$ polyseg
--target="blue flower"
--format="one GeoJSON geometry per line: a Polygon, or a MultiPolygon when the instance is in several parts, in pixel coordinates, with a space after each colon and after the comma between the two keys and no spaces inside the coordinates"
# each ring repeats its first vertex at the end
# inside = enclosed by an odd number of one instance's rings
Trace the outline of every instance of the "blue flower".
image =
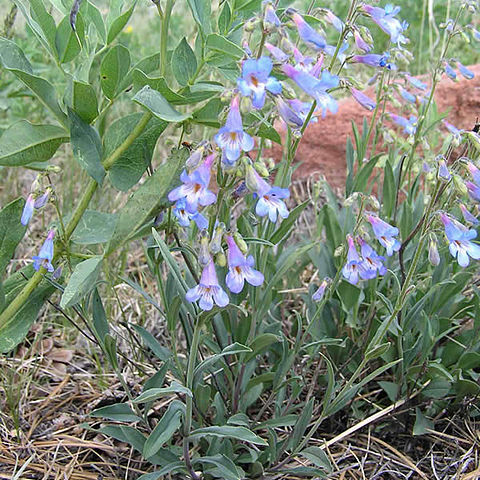
{"type": "Polygon", "coordinates": [[[183,184],[171,191],[167,196],[170,201],[175,202],[181,199],[185,199],[185,207],[188,212],[192,214],[196,213],[198,209],[198,205],[204,206],[208,206],[216,201],[216,195],[207,188],[210,182],[211,170],[212,165],[215,158],[215,154],[211,154],[204,160],[202,164],[189,174],[184,170],[180,177],[183,184]]]}
{"type": "Polygon", "coordinates": [[[438,251],[437,242],[433,239],[431,239],[429,243],[428,256],[428,258],[430,262],[433,266],[438,266],[440,263],[440,256],[438,251]]]}
{"type": "Polygon", "coordinates": [[[275,10],[269,1],[266,2],[264,17],[264,26],[269,27],[273,26],[277,28],[281,26],[281,22],[276,13],[275,10]]]}
{"type": "Polygon", "coordinates": [[[322,300],[325,294],[327,288],[331,282],[331,280],[329,277],[325,277],[322,281],[319,287],[316,291],[312,296],[312,300],[318,302],[322,300]]]}
{"type": "Polygon", "coordinates": [[[314,57],[305,56],[295,47],[293,47],[293,52],[295,60],[295,69],[308,73],[316,78],[320,75],[323,62],[323,55],[320,56],[316,63],[314,57]]]}
{"type": "Polygon", "coordinates": [[[364,39],[360,32],[357,28],[354,28],[354,32],[353,30],[355,44],[356,46],[361,52],[366,53],[370,52],[372,50],[373,46],[364,39]]]}
{"type": "Polygon", "coordinates": [[[242,291],[246,280],[252,286],[260,286],[264,281],[264,275],[260,272],[252,268],[254,264],[254,258],[250,255],[247,257],[242,253],[232,236],[226,236],[226,240],[228,247],[228,255],[227,253],[229,271],[225,280],[227,286],[232,293],[238,293],[242,291]]]}
{"type": "Polygon", "coordinates": [[[460,72],[466,79],[470,80],[474,78],[474,73],[457,60],[457,66],[460,72]]]}
{"type": "Polygon", "coordinates": [[[344,27],[344,25],[343,21],[336,16],[331,10],[327,9],[322,9],[322,13],[324,13],[327,19],[333,26],[338,32],[342,32],[344,27]]]}
{"type": "Polygon", "coordinates": [[[438,160],[438,176],[444,180],[448,181],[453,177],[448,169],[445,159],[442,155],[437,158],[438,160]]]}
{"type": "Polygon", "coordinates": [[[370,15],[372,19],[383,31],[389,35],[393,43],[406,43],[407,41],[403,33],[408,27],[408,23],[400,21],[394,17],[400,11],[400,7],[394,7],[390,4],[387,4],[385,9],[368,5],[363,6],[364,11],[370,15]]]}
{"type": "Polygon", "coordinates": [[[242,77],[236,81],[240,91],[243,96],[251,97],[254,108],[259,109],[263,108],[265,101],[267,90],[276,95],[281,93],[282,89],[281,83],[274,77],[269,76],[273,66],[271,58],[264,56],[259,59],[248,59],[243,63],[242,70],[242,77]]]}
{"type": "Polygon", "coordinates": [[[417,119],[414,115],[407,119],[401,116],[394,114],[389,114],[390,117],[395,123],[403,128],[404,133],[411,135],[415,134],[416,130],[416,125],[417,119]]]}
{"type": "Polygon", "coordinates": [[[355,63],[361,63],[372,67],[379,68],[383,68],[385,67],[390,70],[396,70],[396,66],[388,62],[389,55],[385,53],[384,55],[376,54],[355,55],[350,59],[355,63]]]}
{"type": "Polygon", "coordinates": [[[37,197],[35,192],[28,195],[22,214],[21,219],[21,224],[25,226],[29,223],[33,215],[34,211],[39,209],[43,207],[47,203],[51,190],[49,186],[46,191],[41,195],[37,197]]]}
{"type": "Polygon", "coordinates": [[[358,283],[361,265],[362,261],[357,251],[354,241],[353,237],[351,235],[347,235],[348,250],[347,257],[347,261],[342,269],[342,273],[345,279],[350,283],[354,285],[358,283]]]}
{"type": "Polygon", "coordinates": [[[229,302],[228,296],[219,284],[213,261],[211,258],[203,269],[200,281],[198,285],[188,290],[186,296],[187,301],[192,302],[199,301],[199,305],[202,310],[207,311],[212,310],[214,303],[220,307],[225,307],[229,302]]]}
{"type": "Polygon", "coordinates": [[[286,124],[294,129],[298,129],[302,127],[304,122],[303,118],[289,105],[280,97],[276,98],[277,109],[279,114],[282,119],[286,124]]]}
{"type": "Polygon", "coordinates": [[[297,13],[293,13],[292,17],[297,27],[300,38],[304,41],[307,45],[316,50],[323,50],[327,45],[326,39],[321,35],[314,29],[297,13]]]}
{"type": "Polygon", "coordinates": [[[208,221],[202,214],[198,212],[192,213],[188,212],[186,208],[186,202],[185,198],[180,198],[176,203],[173,209],[173,212],[178,221],[180,225],[186,227],[190,226],[190,222],[194,220],[200,230],[206,229],[208,226],[208,221]]]}
{"type": "Polygon", "coordinates": [[[54,271],[54,267],[51,263],[53,259],[54,252],[54,248],[53,241],[55,234],[55,230],[50,230],[45,241],[40,250],[38,256],[33,256],[34,263],[33,264],[35,270],[38,271],[42,268],[44,268],[50,273],[54,271]]]}
{"type": "Polygon", "coordinates": [[[221,128],[214,138],[218,146],[222,149],[227,160],[232,164],[239,158],[242,151],[249,152],[254,146],[254,139],[244,131],[241,117],[239,109],[239,99],[236,95],[232,100],[225,126],[221,128]]]}
{"type": "Polygon", "coordinates": [[[459,204],[460,208],[462,212],[463,217],[466,222],[472,224],[472,225],[476,225],[480,224],[480,221],[471,213],[470,212],[464,204],[459,204]]]}
{"type": "Polygon", "coordinates": [[[378,255],[377,253],[363,238],[359,237],[358,241],[361,247],[361,251],[362,261],[360,265],[360,277],[367,280],[375,278],[377,274],[384,275],[388,272],[384,265],[385,257],[378,255]]]}
{"type": "Polygon", "coordinates": [[[457,76],[456,72],[453,69],[448,62],[445,62],[445,72],[450,79],[452,80],[456,80],[457,76]]]}
{"type": "Polygon", "coordinates": [[[463,130],[461,130],[457,128],[453,125],[445,120],[443,120],[443,124],[452,135],[457,138],[460,138],[461,134],[463,130]]]}
{"type": "Polygon", "coordinates": [[[402,98],[406,101],[412,104],[416,104],[417,96],[409,92],[405,89],[401,87],[399,87],[399,92],[402,98]]]}
{"type": "Polygon", "coordinates": [[[246,177],[247,185],[255,194],[258,198],[258,201],[256,205],[256,213],[261,217],[268,216],[270,221],[275,223],[278,215],[282,218],[287,218],[289,214],[288,210],[282,199],[289,198],[289,190],[285,188],[281,188],[276,186],[270,186],[266,181],[261,178],[252,165],[248,165],[246,168],[246,177]]]}
{"type": "Polygon", "coordinates": [[[268,42],[265,42],[265,47],[278,62],[283,63],[284,63],[289,59],[290,55],[289,55],[279,48],[275,46],[268,42]]]}
{"type": "Polygon", "coordinates": [[[445,234],[449,243],[449,249],[452,256],[457,259],[460,266],[465,267],[469,265],[470,261],[470,257],[476,260],[480,259],[480,245],[479,245],[470,241],[477,237],[477,232],[473,229],[468,229],[457,221],[450,218],[445,214],[443,212],[440,216],[445,228],[445,234]]]}
{"type": "Polygon", "coordinates": [[[367,219],[371,225],[375,236],[382,246],[386,248],[387,256],[392,256],[394,252],[398,251],[401,245],[398,239],[394,238],[399,235],[399,230],[395,227],[382,220],[378,216],[372,215],[367,215],[367,219]]]}
{"type": "Polygon", "coordinates": [[[322,115],[325,116],[327,109],[334,113],[338,112],[338,104],[327,92],[327,90],[338,86],[339,82],[338,76],[332,74],[327,70],[323,70],[320,80],[305,72],[299,71],[290,65],[284,65],[283,68],[286,75],[297,83],[299,87],[316,100],[319,107],[322,111],[322,115]]]}
{"type": "Polygon", "coordinates": [[[376,107],[376,102],[366,95],[360,91],[352,87],[350,90],[351,90],[352,95],[359,104],[366,109],[370,111],[374,110],[376,107]]]}
{"type": "Polygon", "coordinates": [[[425,91],[428,87],[428,85],[416,78],[407,74],[406,77],[407,81],[416,88],[425,91]]]}

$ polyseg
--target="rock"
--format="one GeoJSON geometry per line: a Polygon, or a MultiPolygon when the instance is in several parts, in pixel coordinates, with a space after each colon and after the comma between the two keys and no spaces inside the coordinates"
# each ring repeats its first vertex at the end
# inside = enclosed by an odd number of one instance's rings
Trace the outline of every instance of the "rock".
{"type": "MultiPolygon", "coordinates": [[[[324,119],[319,118],[317,123],[312,124],[307,128],[297,151],[295,162],[300,164],[294,175],[295,180],[305,180],[313,173],[317,172],[325,176],[332,186],[338,188],[343,188],[346,175],[346,141],[349,136],[353,138],[351,122],[354,121],[360,130],[365,116],[369,122],[372,114],[359,105],[353,98],[347,98],[339,102],[339,111],[335,115],[328,113],[324,119]]],[[[443,112],[451,108],[447,120],[458,128],[471,130],[480,114],[480,64],[469,67],[475,74],[475,79],[467,80],[458,75],[458,81],[454,82],[444,75],[437,88],[434,96],[439,112],[443,112]]],[[[278,161],[281,157],[281,149],[278,145],[272,149],[272,156],[278,161]]],[[[366,92],[372,99],[375,94],[373,89],[366,92]]],[[[428,81],[428,76],[421,76],[422,81],[428,81]]]]}

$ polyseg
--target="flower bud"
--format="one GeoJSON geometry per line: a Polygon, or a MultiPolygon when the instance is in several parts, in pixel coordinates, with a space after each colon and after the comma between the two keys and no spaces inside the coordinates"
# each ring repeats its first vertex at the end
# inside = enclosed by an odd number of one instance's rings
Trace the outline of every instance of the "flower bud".
{"type": "Polygon", "coordinates": [[[282,95],[287,99],[293,99],[297,98],[297,96],[294,90],[288,83],[284,82],[282,82],[282,95]]]}
{"type": "Polygon", "coordinates": [[[46,167],[45,171],[48,173],[52,173],[57,174],[61,172],[63,170],[58,166],[54,165],[50,165],[46,167]]]}
{"type": "Polygon", "coordinates": [[[428,258],[430,262],[433,266],[438,266],[440,262],[440,256],[438,251],[437,242],[432,238],[429,243],[428,258]]]}
{"type": "Polygon", "coordinates": [[[269,175],[269,173],[263,162],[258,161],[254,163],[255,170],[263,177],[268,177],[269,175]]]}
{"type": "Polygon", "coordinates": [[[239,232],[235,232],[233,235],[235,242],[243,254],[246,255],[248,251],[248,246],[239,232]]]}
{"type": "Polygon", "coordinates": [[[208,232],[204,230],[204,231],[201,232],[200,246],[199,250],[198,261],[201,266],[204,267],[210,262],[209,243],[209,239],[208,232]]]}
{"type": "Polygon", "coordinates": [[[215,255],[221,251],[222,251],[222,246],[221,246],[223,235],[225,231],[225,224],[221,221],[216,227],[214,231],[213,237],[210,243],[210,252],[215,255]]]}
{"type": "Polygon", "coordinates": [[[216,253],[215,260],[216,264],[221,267],[225,267],[227,263],[227,260],[223,250],[222,251],[217,254],[216,253]]]}
{"type": "Polygon", "coordinates": [[[342,244],[336,248],[334,252],[334,257],[340,257],[343,253],[344,249],[344,245],[342,244]]]}

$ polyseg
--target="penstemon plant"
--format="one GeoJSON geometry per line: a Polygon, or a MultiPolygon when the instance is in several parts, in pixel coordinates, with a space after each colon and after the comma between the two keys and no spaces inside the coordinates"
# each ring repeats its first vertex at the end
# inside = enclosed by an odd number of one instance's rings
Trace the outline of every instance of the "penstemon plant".
{"type": "Polygon", "coordinates": [[[160,32],[159,51],[132,62],[135,53],[121,43],[121,33],[136,10],[147,8],[147,3],[112,1],[106,19],[92,1],[16,0],[30,30],[63,80],[55,84],[37,74],[21,48],[14,41],[0,37],[0,61],[5,71],[23,83],[45,108],[47,123],[35,125],[24,119],[5,130],[0,140],[0,165],[39,171],[26,200],[17,199],[1,210],[1,265],[4,270],[37,211],[52,203],[57,214],[31,263],[4,280],[0,321],[0,350],[7,354],[23,341],[47,299],[60,291],[59,310],[73,310],[86,322],[89,333],[124,387],[127,401],[95,410],[91,416],[116,422],[89,428],[130,444],[155,469],[143,479],[172,478],[322,478],[334,469],[321,443],[323,423],[355,405],[356,414],[374,420],[375,407],[360,393],[374,381],[393,410],[409,401],[429,399],[429,414],[445,407],[447,399],[479,394],[475,360],[480,357],[478,325],[455,332],[480,309],[479,295],[472,283],[474,261],[480,259],[475,205],[480,201],[480,171],[476,165],[480,144],[479,132],[459,130],[435,110],[434,92],[442,76],[473,78],[473,73],[450,54],[451,46],[461,36],[478,43],[480,35],[467,20],[479,10],[478,1],[456,1],[455,16],[442,24],[444,38],[428,84],[409,74],[408,25],[399,19],[400,8],[351,0],[345,19],[313,2],[302,12],[288,1],[154,0],[160,32]],[[132,280],[128,283],[156,306],[169,334],[160,341],[139,324],[130,329],[155,356],[153,376],[147,379],[139,396],[128,384],[123,371],[136,363],[123,353],[107,317],[101,293],[120,281],[123,272],[113,265],[133,241],[145,245],[145,262],[157,285],[161,301],[157,303],[132,280]],[[345,198],[338,198],[324,180],[314,184],[311,200],[294,206],[290,197],[295,156],[304,131],[320,117],[337,114],[339,96],[350,95],[371,114],[347,145],[345,198]],[[72,155],[87,177],[72,211],[64,210],[54,188],[68,172],[49,163],[61,145],[70,142],[72,155]],[[120,211],[107,213],[90,209],[97,192],[112,188],[131,193],[120,211]],[[196,28],[180,41],[171,27],[172,15],[188,8],[196,28]],[[156,166],[153,161],[157,142],[166,150],[174,135],[176,147],[156,166]],[[268,157],[271,141],[282,145],[282,158],[276,164],[268,157]],[[309,234],[295,231],[303,214],[309,217],[309,234]],[[374,36],[387,41],[387,51],[376,51],[374,36]],[[126,116],[114,116],[119,103],[133,111],[126,116]],[[110,286],[101,286],[102,270],[110,286]],[[161,398],[161,418],[154,408],[161,398]]]}

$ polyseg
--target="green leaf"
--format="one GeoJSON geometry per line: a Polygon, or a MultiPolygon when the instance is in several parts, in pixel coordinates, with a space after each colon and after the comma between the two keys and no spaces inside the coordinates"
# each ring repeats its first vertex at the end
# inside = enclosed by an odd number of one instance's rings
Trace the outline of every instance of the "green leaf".
{"type": "Polygon", "coordinates": [[[218,19],[218,29],[220,33],[224,35],[228,34],[232,16],[230,7],[228,2],[227,0],[224,4],[223,8],[218,19]]]}
{"type": "Polygon", "coordinates": [[[16,248],[25,235],[26,229],[27,227],[22,225],[20,221],[25,203],[24,198],[19,198],[14,201],[6,205],[0,212],[0,278],[14,254],[16,248]]]}
{"type": "Polygon", "coordinates": [[[390,347],[390,342],[387,342],[376,346],[370,350],[368,350],[365,354],[365,359],[369,361],[379,357],[385,353],[387,352],[390,347]]]}
{"type": "Polygon", "coordinates": [[[137,480],[158,480],[164,477],[170,473],[176,473],[181,471],[186,475],[185,463],[182,460],[177,462],[173,462],[167,465],[161,469],[154,472],[144,474],[137,478],[137,480]]]}
{"type": "Polygon", "coordinates": [[[155,428],[145,442],[143,450],[143,456],[148,459],[157,453],[160,449],[173,435],[179,428],[181,424],[184,406],[181,402],[173,401],[169,406],[165,413],[157,424],[155,428]]]}
{"type": "Polygon", "coordinates": [[[182,114],[173,108],[159,91],[153,89],[146,84],[133,98],[133,100],[150,111],[153,114],[157,117],[168,122],[182,122],[191,116],[187,114],[182,114]]]}
{"type": "Polygon", "coordinates": [[[148,403],[168,395],[175,394],[180,394],[188,396],[193,398],[192,392],[187,388],[175,381],[168,387],[158,388],[152,388],[145,391],[137,397],[134,401],[134,403],[148,403]]]}
{"type": "Polygon", "coordinates": [[[101,40],[105,45],[107,36],[105,24],[102,15],[96,6],[87,0],[83,0],[80,11],[82,12],[88,24],[93,24],[101,40]]]}
{"type": "Polygon", "coordinates": [[[66,15],[60,23],[57,28],[55,41],[56,49],[60,63],[67,63],[73,60],[80,52],[82,47],[81,43],[84,39],[84,24],[82,15],[78,12],[75,31],[71,27],[69,15],[66,15]]]}
{"type": "Polygon", "coordinates": [[[0,37],[0,61],[4,68],[10,71],[18,78],[35,94],[45,107],[49,109],[56,117],[62,125],[66,125],[67,119],[65,114],[60,107],[58,101],[57,94],[53,86],[46,80],[33,74],[32,67],[22,51],[14,42],[0,37]]]}
{"type": "Polygon", "coordinates": [[[101,298],[96,287],[93,292],[92,299],[92,313],[93,321],[92,325],[95,332],[99,340],[103,343],[105,342],[105,338],[109,333],[109,327],[108,322],[101,298]]]}
{"type": "Polygon", "coordinates": [[[274,334],[270,333],[264,333],[257,336],[249,346],[251,349],[251,353],[247,354],[245,358],[245,362],[247,362],[264,351],[272,344],[277,343],[281,341],[280,337],[274,334]]]}
{"type": "Polygon", "coordinates": [[[198,376],[207,368],[211,365],[215,363],[222,358],[228,355],[233,355],[243,353],[248,353],[252,352],[251,348],[245,346],[236,342],[226,347],[219,353],[211,356],[202,361],[200,364],[198,364],[194,371],[194,376],[198,376]]]}
{"type": "Polygon", "coordinates": [[[131,408],[127,403],[119,403],[107,406],[95,410],[90,413],[90,416],[97,418],[103,418],[116,421],[135,422],[141,420],[141,418],[137,416],[131,408]]]}
{"type": "Polygon", "coordinates": [[[103,243],[108,242],[112,237],[115,227],[117,219],[117,215],[108,213],[100,212],[92,210],[86,210],[81,218],[79,223],[72,236],[72,241],[77,244],[88,245],[103,243]]]}
{"type": "Polygon", "coordinates": [[[236,466],[234,462],[229,458],[221,454],[216,454],[218,455],[195,458],[191,463],[195,465],[199,463],[201,464],[214,465],[214,468],[204,469],[207,473],[223,480],[241,480],[245,478],[243,470],[236,466]]]}
{"type": "Polygon", "coordinates": [[[383,209],[384,214],[386,218],[390,218],[392,215],[395,202],[396,192],[395,180],[393,170],[391,164],[389,160],[387,160],[385,165],[384,172],[384,177],[382,197],[383,209]]]}
{"type": "Polygon", "coordinates": [[[271,236],[269,239],[270,242],[275,245],[282,241],[284,238],[288,237],[290,231],[293,227],[296,221],[299,217],[305,208],[310,204],[310,199],[294,208],[289,214],[287,218],[283,220],[275,232],[271,236]]]}
{"type": "MultiPolygon", "coordinates": [[[[108,175],[114,187],[122,191],[127,191],[137,183],[151,163],[154,150],[159,137],[168,125],[168,123],[153,117],[149,122],[140,136],[136,138],[132,144],[126,151],[121,154],[109,170],[108,175]]],[[[115,121],[108,129],[104,138],[104,158],[108,157],[129,135],[142,116],[142,113],[135,113],[130,115],[124,116],[115,121]]]]}
{"type": "Polygon", "coordinates": [[[219,120],[219,116],[223,108],[223,105],[220,99],[216,98],[213,98],[205,105],[199,109],[194,112],[192,116],[192,122],[200,124],[210,126],[216,128],[220,126],[219,120]]]}
{"type": "Polygon", "coordinates": [[[230,57],[230,60],[238,60],[244,56],[244,52],[243,49],[223,36],[216,34],[210,34],[207,38],[206,43],[206,47],[210,50],[217,52],[222,53],[230,57]]]}
{"type": "Polygon", "coordinates": [[[245,427],[225,425],[223,426],[213,426],[196,429],[191,432],[191,438],[196,438],[206,436],[213,436],[223,438],[232,438],[254,444],[267,446],[267,442],[245,427]]]}
{"type": "Polygon", "coordinates": [[[135,8],[137,2],[135,0],[130,8],[125,12],[114,20],[108,30],[107,44],[111,44],[113,41],[123,29],[129,20],[135,8]]]}
{"type": "Polygon", "coordinates": [[[94,88],[89,84],[77,81],[73,81],[73,108],[78,115],[87,123],[91,123],[98,115],[98,100],[94,88]]]}
{"type": "Polygon", "coordinates": [[[106,356],[108,359],[110,364],[114,370],[118,370],[118,362],[117,347],[115,338],[108,334],[104,337],[104,348],[106,356]]]}
{"type": "Polygon", "coordinates": [[[108,51],[103,59],[100,67],[101,85],[102,90],[107,98],[112,99],[120,93],[119,87],[130,68],[130,54],[128,49],[121,45],[116,45],[108,51]]]}
{"type": "Polygon", "coordinates": [[[303,408],[299,416],[294,428],[293,434],[289,442],[289,448],[295,449],[299,445],[308,426],[312,418],[314,399],[315,398],[311,398],[307,404],[303,408]]]}
{"type": "Polygon", "coordinates": [[[75,158],[83,169],[100,185],[102,184],[105,174],[104,166],[101,164],[102,152],[102,147],[100,137],[96,129],[85,122],[72,109],[68,110],[70,125],[70,135],[73,153],[75,158]]]}
{"type": "Polygon", "coordinates": [[[184,36],[173,52],[171,63],[173,73],[179,85],[186,86],[193,77],[197,69],[197,61],[194,52],[187,42],[184,36]]]}
{"type": "Polygon", "coordinates": [[[137,91],[147,85],[153,89],[159,91],[168,102],[172,104],[178,105],[187,104],[188,102],[185,97],[176,93],[168,87],[166,80],[162,77],[151,77],[146,74],[142,71],[138,69],[134,69],[132,76],[133,80],[134,90],[137,91]]]}
{"type": "Polygon", "coordinates": [[[130,236],[134,233],[157,213],[161,204],[166,202],[166,195],[171,190],[174,183],[178,181],[180,171],[189,155],[188,149],[184,148],[180,149],[174,149],[166,162],[157,169],[133,194],[119,213],[114,233],[107,248],[107,254],[113,251],[120,245],[126,242],[130,236]]]}
{"type": "Polygon", "coordinates": [[[70,278],[61,298],[60,305],[63,309],[70,307],[81,301],[83,297],[93,289],[100,272],[103,257],[97,256],[77,264],[70,278]]]}
{"type": "MultiPolygon", "coordinates": [[[[36,320],[45,301],[56,289],[49,282],[42,282],[30,295],[27,301],[7,323],[0,327],[0,353],[7,353],[16,347],[26,336],[32,324],[36,320]]],[[[16,297],[15,292],[13,295],[7,295],[8,304],[16,297]]],[[[5,291],[7,291],[8,278],[4,283],[5,291]]],[[[25,285],[26,281],[22,278],[21,288],[25,285]]],[[[29,273],[33,274],[33,270],[29,273]]]]}
{"type": "Polygon", "coordinates": [[[420,409],[416,406],[416,416],[415,423],[413,429],[413,435],[423,435],[429,433],[429,430],[434,430],[434,426],[433,422],[424,416],[420,409]]]}
{"type": "Polygon", "coordinates": [[[473,369],[480,368],[480,354],[476,352],[467,352],[462,355],[458,362],[458,367],[464,370],[468,370],[473,369]]]}
{"type": "Polygon", "coordinates": [[[140,335],[145,343],[155,355],[158,358],[163,361],[168,360],[172,355],[171,351],[167,348],[161,345],[158,341],[152,334],[142,327],[138,325],[133,325],[134,330],[140,335]]]}
{"type": "Polygon", "coordinates": [[[7,128],[0,138],[0,165],[5,166],[20,166],[27,165],[33,162],[42,162],[46,161],[52,157],[62,143],[69,140],[68,134],[63,128],[53,125],[33,125],[24,119],[7,128]]]}
{"type": "Polygon", "coordinates": [[[211,0],[187,0],[189,6],[192,12],[193,17],[195,21],[199,26],[201,30],[204,34],[210,33],[211,29],[210,23],[211,19],[211,0]]]}
{"type": "MultiPolygon", "coordinates": [[[[56,52],[55,45],[56,27],[55,22],[53,18],[48,12],[45,7],[43,0],[29,0],[30,9],[31,15],[30,22],[33,20],[40,28],[44,38],[49,47],[49,49],[54,55],[56,52]]],[[[34,29],[34,31],[38,32],[38,29],[34,29]]]]}
{"type": "Polygon", "coordinates": [[[332,472],[332,466],[330,461],[327,455],[321,448],[312,446],[300,451],[299,454],[307,459],[311,462],[316,466],[325,470],[330,473],[332,472]]]}

